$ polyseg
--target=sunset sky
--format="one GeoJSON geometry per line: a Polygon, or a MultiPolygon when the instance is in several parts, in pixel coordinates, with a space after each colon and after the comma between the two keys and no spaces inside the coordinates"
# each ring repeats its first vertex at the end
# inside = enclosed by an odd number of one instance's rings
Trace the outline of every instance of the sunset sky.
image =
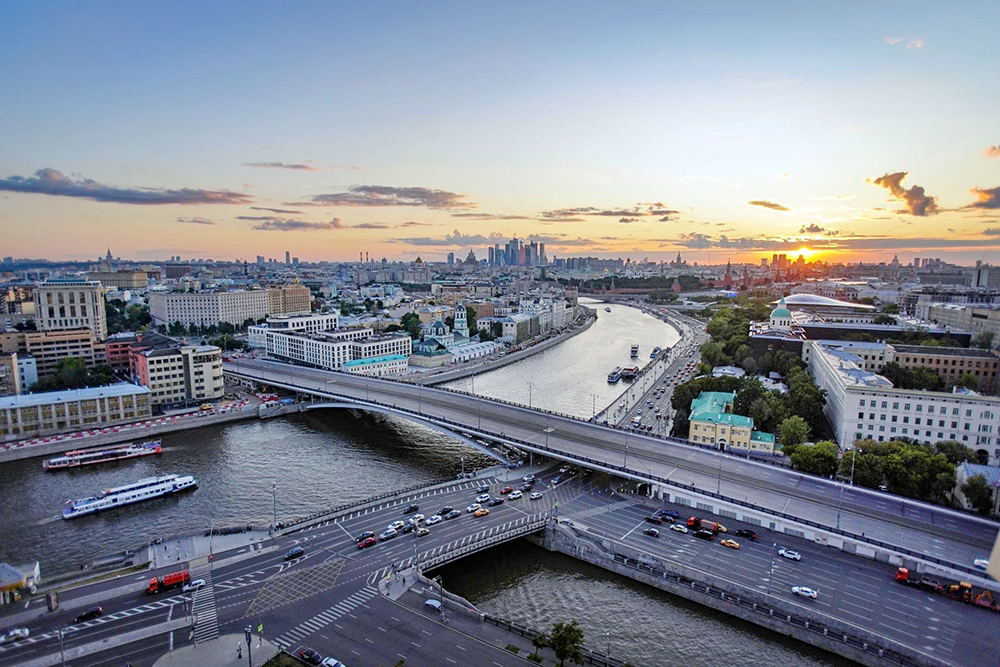
{"type": "Polygon", "coordinates": [[[116,255],[139,259],[284,257],[285,249],[304,260],[355,260],[361,250],[379,258],[441,260],[449,250],[462,257],[513,235],[545,241],[548,254],[670,259],[679,251],[691,261],[744,261],[809,247],[811,259],[851,262],[927,257],[1000,263],[1000,2],[728,3],[486,2],[434,3],[5,3],[0,9],[0,255],[59,259],[96,258],[109,246],[116,255]]]}

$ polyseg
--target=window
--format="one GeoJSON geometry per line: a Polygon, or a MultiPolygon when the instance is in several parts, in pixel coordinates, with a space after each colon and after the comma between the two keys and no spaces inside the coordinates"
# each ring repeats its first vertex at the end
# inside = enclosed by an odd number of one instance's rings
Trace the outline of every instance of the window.
{"type": "Polygon", "coordinates": [[[894,401],[892,410],[898,410],[899,408],[899,403],[894,401]]]}
{"type": "Polygon", "coordinates": [[[882,401],[881,405],[882,409],[886,409],[888,404],[887,401],[882,401]]]}
{"type": "Polygon", "coordinates": [[[859,420],[863,420],[864,418],[864,414],[866,413],[860,412],[858,414],[858,418],[859,420]]]}
{"type": "Polygon", "coordinates": [[[897,423],[897,415],[892,415],[891,418],[891,422],[895,423],[896,421],[897,423]]]}
{"type": "Polygon", "coordinates": [[[911,408],[911,404],[907,403],[904,404],[904,409],[905,411],[909,411],[911,408]]]}
{"type": "Polygon", "coordinates": [[[861,399],[859,403],[860,408],[861,407],[865,407],[865,400],[863,399],[861,399]]]}
{"type": "Polygon", "coordinates": [[[884,413],[879,416],[879,420],[882,421],[886,421],[886,413],[885,415],[884,413]]]}

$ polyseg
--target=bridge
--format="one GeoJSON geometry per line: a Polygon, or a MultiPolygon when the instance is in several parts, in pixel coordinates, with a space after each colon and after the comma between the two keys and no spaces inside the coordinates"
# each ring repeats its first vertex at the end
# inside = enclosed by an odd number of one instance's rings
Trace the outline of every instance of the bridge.
{"type": "Polygon", "coordinates": [[[240,359],[224,365],[224,373],[232,378],[313,397],[309,408],[348,407],[394,415],[451,432],[461,437],[494,441],[647,484],[653,496],[726,517],[800,536],[850,552],[895,563],[950,573],[990,586],[972,566],[973,559],[987,557],[997,533],[999,524],[952,510],[855,487],[750,460],[701,449],[683,441],[632,434],[580,419],[445,389],[416,386],[397,381],[358,376],[268,361],[240,359]]]}

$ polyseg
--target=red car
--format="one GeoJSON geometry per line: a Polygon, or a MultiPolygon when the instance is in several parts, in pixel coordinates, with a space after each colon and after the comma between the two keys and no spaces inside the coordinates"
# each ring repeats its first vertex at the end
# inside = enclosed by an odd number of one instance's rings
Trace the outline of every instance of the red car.
{"type": "Polygon", "coordinates": [[[377,539],[374,537],[368,537],[358,543],[358,548],[363,549],[374,545],[377,543],[377,539]]]}
{"type": "Polygon", "coordinates": [[[512,486],[504,486],[500,491],[501,494],[507,494],[513,491],[514,490],[512,486]]]}

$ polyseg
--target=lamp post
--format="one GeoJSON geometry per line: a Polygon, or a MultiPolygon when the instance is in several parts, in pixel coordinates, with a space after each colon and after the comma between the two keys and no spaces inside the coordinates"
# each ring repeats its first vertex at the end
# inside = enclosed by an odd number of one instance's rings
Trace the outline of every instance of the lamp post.
{"type": "Polygon", "coordinates": [[[210,554],[209,561],[211,564],[214,560],[213,542],[214,538],[214,520],[212,518],[210,528],[210,554]]]}
{"type": "Polygon", "coordinates": [[[65,663],[64,642],[64,635],[65,629],[61,627],[56,630],[60,645],[61,665],[65,667],[66,661],[65,663]]]}
{"type": "Polygon", "coordinates": [[[532,382],[528,381],[529,393],[529,409],[533,408],[532,407],[532,394],[533,386],[532,382]]]}
{"type": "Polygon", "coordinates": [[[772,543],[772,549],[770,553],[770,558],[768,579],[767,594],[770,595],[771,593],[771,588],[773,569],[774,555],[774,551],[776,548],[776,543],[772,543]]]}
{"type": "Polygon", "coordinates": [[[610,630],[606,631],[607,641],[606,663],[606,667],[608,667],[610,663],[610,630]]]}
{"type": "Polygon", "coordinates": [[[722,457],[723,456],[719,455],[719,466],[718,470],[717,491],[717,495],[721,494],[721,477],[722,457]]]}
{"type": "Polygon", "coordinates": [[[272,482],[272,548],[274,545],[277,529],[276,514],[276,482],[272,482]]]}

